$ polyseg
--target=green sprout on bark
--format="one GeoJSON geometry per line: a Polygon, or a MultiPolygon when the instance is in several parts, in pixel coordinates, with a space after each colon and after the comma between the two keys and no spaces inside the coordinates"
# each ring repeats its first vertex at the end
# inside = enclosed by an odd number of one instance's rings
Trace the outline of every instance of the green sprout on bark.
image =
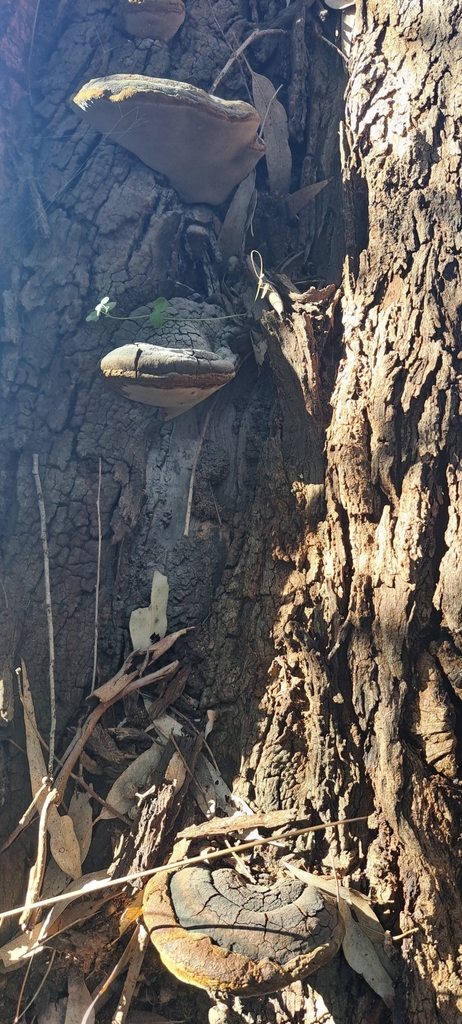
{"type": "MultiPolygon", "coordinates": [[[[141,314],[125,317],[113,316],[112,311],[117,303],[110,300],[110,296],[104,296],[86,318],[86,322],[96,322],[102,316],[121,321],[139,319],[149,319],[151,326],[158,329],[163,326],[165,322],[190,322],[199,321],[203,322],[230,319],[247,316],[247,313],[237,313],[228,315],[209,317],[197,317],[185,318],[165,316],[165,312],[168,308],[170,302],[164,297],[160,296],[154,301],[152,312],[148,314],[141,314]]],[[[257,281],[257,287],[254,302],[261,296],[263,298],[268,297],[269,301],[280,314],[283,310],[282,301],[271,284],[265,279],[262,257],[258,250],[252,250],[250,257],[250,264],[257,281]],[[273,300],[273,296],[278,297],[281,309],[277,308],[273,300]]]]}

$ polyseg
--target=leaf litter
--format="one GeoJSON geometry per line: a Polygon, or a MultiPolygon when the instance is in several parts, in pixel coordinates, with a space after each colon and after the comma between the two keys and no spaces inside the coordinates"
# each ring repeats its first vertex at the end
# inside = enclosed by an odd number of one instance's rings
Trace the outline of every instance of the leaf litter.
{"type": "MultiPolygon", "coordinates": [[[[151,874],[148,835],[141,826],[146,808],[154,808],[162,836],[171,826],[188,788],[207,821],[176,833],[189,847],[189,842],[241,834],[252,839],[229,849],[236,871],[251,879],[250,867],[238,855],[240,851],[273,841],[286,845],[284,832],[294,819],[294,810],[254,814],[227,786],[216,765],[201,751],[206,731],[211,732],[217,715],[204,715],[202,732],[189,728],[187,718],[170,705],[168,714],[161,694],[179,699],[188,674],[176,660],[152,672],[152,667],[187,630],[180,630],[130,654],[118,674],[91,694],[89,708],[61,760],[61,768],[47,796],[54,813],[46,827],[50,836],[50,858],[46,869],[43,892],[56,900],[40,921],[35,910],[29,926],[0,948],[0,974],[14,971],[38,955],[48,956],[51,944],[65,957],[66,946],[54,945],[65,932],[71,943],[77,941],[79,930],[88,928],[93,918],[105,915],[106,926],[93,929],[85,944],[107,971],[100,982],[91,969],[87,979],[78,958],[68,965],[68,996],[54,1005],[63,1024],[95,1024],[117,976],[126,974],[122,992],[112,1017],[113,1024],[136,1024],[145,1011],[132,1009],[133,996],[143,985],[143,961],[149,945],[148,933],[140,921],[142,894],[126,883],[137,867],[151,874]],[[73,789],[67,813],[60,813],[58,801],[64,799],[71,772],[101,716],[125,696],[150,686],[144,695],[142,728],[122,724],[113,731],[121,743],[131,743],[130,763],[109,786],[101,815],[93,820],[91,793],[73,789]],[[134,823],[107,866],[78,877],[83,861],[91,853],[94,822],[116,822],[117,814],[134,823]],[[260,828],[278,830],[271,841],[261,837],[260,828]],[[117,954],[117,943],[124,934],[130,935],[126,948],[117,954]],[[94,891],[109,881],[115,886],[96,898],[94,891]],[[152,745],[137,753],[137,737],[152,745]],[[165,785],[170,797],[156,806],[165,785]],[[133,858],[126,868],[126,850],[133,848],[133,858]],[[77,846],[77,860],[72,864],[72,850],[77,846]],[[162,710],[153,720],[149,710],[162,710]],[[110,927],[114,938],[107,942],[110,927]],[[53,828],[58,838],[53,843],[53,828]]],[[[366,898],[341,886],[338,896],[340,911],[345,924],[344,952],[348,962],[390,1006],[393,996],[393,981],[383,961],[383,931],[366,898]]],[[[35,810],[42,812],[47,800],[46,772],[27,673],[23,664],[23,698],[26,727],[26,742],[35,810]]],[[[327,891],[336,891],[336,882],[302,873],[304,878],[327,891]]],[[[51,1004],[37,1015],[37,1021],[54,1020],[51,1004]]],[[[169,853],[160,846],[157,860],[164,865],[169,853]]],[[[150,1020],[165,1021],[161,1014],[149,1012],[150,1020]]],[[[213,857],[209,849],[195,861],[213,857]]],[[[287,862],[286,868],[294,873],[299,870],[287,862]]]]}

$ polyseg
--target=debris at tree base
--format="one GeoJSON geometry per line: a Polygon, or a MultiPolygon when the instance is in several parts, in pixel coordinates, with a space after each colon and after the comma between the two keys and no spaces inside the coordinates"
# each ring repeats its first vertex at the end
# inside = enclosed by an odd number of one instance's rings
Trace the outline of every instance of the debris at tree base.
{"type": "MultiPolygon", "coordinates": [[[[9,974],[28,962],[65,967],[68,978],[68,1012],[81,1013],[82,1024],[95,1021],[119,974],[127,973],[114,1018],[123,1020],[138,985],[150,937],[167,968],[183,981],[208,990],[218,989],[246,997],[272,992],[310,974],[335,956],[345,935],[351,935],[348,913],[338,902],[338,894],[316,876],[306,877],[289,864],[285,878],[263,851],[272,840],[261,837],[259,830],[267,828],[284,848],[293,837],[325,826],[290,827],[296,815],[295,810],[241,814],[242,802],[235,799],[204,750],[206,718],[200,729],[170,706],[166,714],[165,700],[179,701],[189,673],[176,660],[152,672],[153,665],[188,631],[180,630],[141,650],[131,653],[115,677],[96,689],[89,699],[90,707],[65,753],[49,801],[63,799],[74,766],[102,716],[128,694],[155,685],[158,694],[152,698],[146,690],[143,728],[127,725],[111,730],[119,744],[129,743],[131,762],[118,776],[102,800],[104,810],[92,821],[88,792],[74,792],[69,807],[79,845],[81,861],[92,854],[92,832],[97,822],[118,822],[119,840],[111,862],[72,881],[52,860],[46,870],[42,901],[29,897],[28,913],[34,912],[35,919],[27,929],[0,948],[0,974],[9,974]],[[175,831],[189,791],[209,821],[175,831]],[[213,847],[215,838],[250,833],[253,838],[228,849],[213,847]],[[133,896],[136,878],[158,869],[146,886],[143,899],[143,923],[140,919],[140,895],[133,896]],[[117,948],[116,938],[133,929],[125,949],[117,948]],[[138,735],[144,744],[152,735],[151,746],[140,753],[136,751],[138,735]],[[257,846],[261,849],[257,859],[241,860],[257,846]],[[240,925],[236,936],[231,929],[238,912],[240,925]],[[203,861],[222,861],[213,871],[203,861]],[[204,841],[212,843],[204,854],[199,851],[204,841]],[[123,834],[120,819],[130,827],[123,834]],[[35,915],[47,906],[41,921],[35,915]]],[[[368,934],[354,940],[349,961],[388,1003],[393,982],[385,982],[368,934]]],[[[34,721],[31,691],[24,706],[30,722],[34,721]]],[[[36,755],[30,745],[31,773],[36,772],[36,755]]],[[[215,716],[207,716],[209,733],[215,716]]],[[[372,912],[365,915],[370,930],[372,912]]]]}

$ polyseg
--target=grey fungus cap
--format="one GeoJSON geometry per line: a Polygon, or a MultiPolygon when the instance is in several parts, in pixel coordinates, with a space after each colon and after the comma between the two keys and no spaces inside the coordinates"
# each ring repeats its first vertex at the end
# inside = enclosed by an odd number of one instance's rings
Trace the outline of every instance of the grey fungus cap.
{"type": "Polygon", "coordinates": [[[226,101],[186,83],[137,75],[121,74],[89,81],[74,97],[72,105],[78,115],[88,121],[91,126],[137,155],[145,164],[167,176],[172,185],[187,203],[207,203],[217,206],[226,199],[234,187],[246,177],[265,152],[265,145],[257,134],[260,118],[254,107],[243,101],[226,101]]]}
{"type": "Polygon", "coordinates": [[[127,35],[142,38],[158,39],[167,42],[171,40],[183,23],[186,11],[183,0],[120,0],[117,10],[117,20],[119,28],[127,35]]]}
{"type": "Polygon", "coordinates": [[[231,353],[228,358],[207,350],[172,349],[142,342],[120,346],[109,353],[100,361],[101,373],[106,384],[126,398],[165,409],[166,419],[174,418],[202,401],[234,378],[240,363],[239,358],[231,353]]]}

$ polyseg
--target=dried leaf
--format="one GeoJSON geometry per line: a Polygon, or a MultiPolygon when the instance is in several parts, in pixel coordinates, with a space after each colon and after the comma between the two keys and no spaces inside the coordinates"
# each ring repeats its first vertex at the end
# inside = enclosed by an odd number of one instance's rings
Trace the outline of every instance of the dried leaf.
{"type": "Polygon", "coordinates": [[[50,1002],[46,1008],[37,1016],[37,1024],[64,1024],[67,1004],[67,997],[59,999],[57,1002],[50,1002]]]}
{"type": "Polygon", "coordinates": [[[18,934],[11,939],[0,948],[0,960],[3,965],[0,969],[0,974],[8,973],[10,971],[18,969],[24,965],[24,961],[42,950],[43,946],[38,941],[42,926],[40,922],[29,930],[18,934]]]}
{"type": "Polygon", "coordinates": [[[394,988],[391,978],[379,959],[374,945],[353,917],[350,908],[344,899],[340,898],[339,903],[339,909],[345,924],[345,933],[342,945],[343,951],[346,959],[352,969],[362,976],[367,983],[383,1000],[388,1007],[393,1006],[394,996],[394,988]]]}
{"type": "Polygon", "coordinates": [[[313,199],[318,193],[324,189],[331,179],[330,178],[320,182],[314,183],[286,196],[286,206],[290,219],[294,219],[307,203],[313,199]]]}
{"type": "Polygon", "coordinates": [[[246,228],[248,223],[248,212],[253,200],[255,189],[255,170],[252,170],[248,176],[241,182],[233,198],[218,236],[218,246],[225,265],[231,256],[240,254],[244,245],[246,228]]]}
{"type": "MultiPolygon", "coordinates": [[[[118,778],[111,788],[106,798],[107,803],[122,814],[126,814],[134,807],[136,795],[145,784],[149,771],[156,767],[162,757],[162,747],[154,741],[151,748],[139,755],[118,778]]],[[[99,819],[109,820],[115,816],[107,808],[103,808],[99,819]]]]}
{"type": "Polygon", "coordinates": [[[129,627],[132,643],[134,650],[147,650],[151,643],[151,636],[156,633],[161,639],[165,637],[167,629],[167,617],[166,613],[168,600],[169,590],[167,577],[156,570],[153,575],[150,604],[149,608],[143,608],[135,609],[130,616],[129,627]]]}
{"type": "MultiPolygon", "coordinates": [[[[91,1004],[91,996],[80,971],[74,966],[70,966],[68,976],[68,999],[64,1024],[81,1024],[82,1019],[91,1004]]],[[[90,1011],[87,1018],[88,1024],[94,1024],[95,1016],[94,1011],[90,1011]]]]}
{"type": "Polygon", "coordinates": [[[135,924],[142,911],[143,897],[143,890],[140,890],[129,903],[125,908],[120,918],[119,927],[119,936],[122,936],[126,932],[128,928],[135,924]]]}
{"type": "Polygon", "coordinates": [[[91,793],[77,789],[74,793],[69,804],[69,815],[73,821],[75,834],[79,844],[81,855],[81,862],[83,863],[89,851],[92,837],[92,820],[91,793]]]}
{"type": "Polygon", "coordinates": [[[81,854],[79,842],[76,836],[72,819],[69,815],[60,816],[56,808],[52,807],[49,817],[47,826],[50,839],[50,850],[54,859],[63,872],[76,880],[81,877],[81,854]]]}
{"type": "MultiPolygon", "coordinates": [[[[52,805],[49,810],[47,821],[47,829],[50,836],[50,850],[56,862],[63,872],[77,879],[81,874],[81,867],[80,848],[74,832],[72,820],[68,815],[61,817],[56,806],[52,805]]],[[[25,664],[21,658],[23,688],[24,718],[27,753],[32,793],[34,798],[42,786],[43,780],[47,773],[37,728],[33,700],[25,664]]],[[[41,811],[48,791],[45,788],[36,801],[37,809],[41,811]]]]}
{"type": "MultiPolygon", "coordinates": [[[[29,682],[25,663],[21,657],[23,701],[25,737],[32,796],[35,797],[43,785],[43,781],[47,774],[46,767],[38,732],[32,695],[29,682]]],[[[37,800],[37,809],[41,811],[46,795],[46,789],[37,800]]]]}
{"type": "Polygon", "coordinates": [[[52,933],[52,927],[57,920],[71,903],[83,896],[90,895],[94,888],[94,884],[107,878],[108,876],[106,869],[85,874],[78,879],[72,881],[67,887],[65,891],[69,898],[58,903],[52,907],[44,921],[39,926],[40,942],[48,935],[52,933]]]}
{"type": "Polygon", "coordinates": [[[290,185],[292,162],[292,158],[288,140],[289,136],[287,116],[285,109],[276,97],[276,91],[269,79],[252,71],[252,91],[254,103],[262,122],[262,131],[266,145],[266,159],[271,194],[279,193],[285,196],[290,190],[290,185]]]}

